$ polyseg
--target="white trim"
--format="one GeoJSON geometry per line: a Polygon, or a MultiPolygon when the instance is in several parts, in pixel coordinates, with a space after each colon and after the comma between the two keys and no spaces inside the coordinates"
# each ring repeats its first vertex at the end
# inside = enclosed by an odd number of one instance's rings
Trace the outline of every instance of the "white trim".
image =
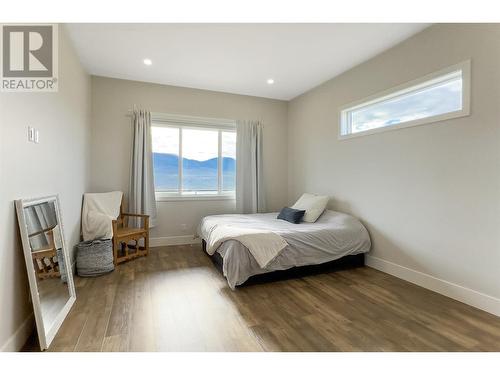
{"type": "Polygon", "coordinates": [[[27,341],[32,332],[35,327],[35,325],[33,313],[31,313],[8,339],[0,349],[0,352],[16,352],[20,351],[27,341]]]}
{"type": "Polygon", "coordinates": [[[191,194],[183,193],[185,194],[162,192],[158,190],[155,194],[156,200],[158,202],[183,201],[187,201],[220,200],[235,200],[235,196],[234,192],[228,194],[223,192],[220,194],[191,194]]]}
{"type": "Polygon", "coordinates": [[[386,260],[370,255],[366,255],[365,260],[366,265],[378,270],[392,275],[412,283],[433,291],[495,315],[500,316],[500,299],[468,288],[433,276],[425,273],[408,268],[386,260]]]}
{"type": "Polygon", "coordinates": [[[48,348],[55,337],[58,331],[72,307],[76,300],[76,296],[71,295],[67,302],[63,307],[54,320],[50,326],[44,328],[48,331],[46,331],[46,348],[48,348]]]}
{"type": "Polygon", "coordinates": [[[470,115],[470,97],[471,75],[471,60],[467,60],[462,62],[397,86],[369,96],[363,99],[352,102],[339,108],[338,140],[343,140],[368,135],[411,127],[420,125],[424,125],[432,123],[470,115]],[[408,92],[411,92],[434,85],[433,81],[439,81],[448,76],[459,71],[461,72],[462,82],[462,108],[461,110],[401,123],[355,133],[351,133],[343,134],[346,127],[351,127],[348,118],[348,112],[358,108],[370,105],[403,95],[408,92]]]}
{"type": "Polygon", "coordinates": [[[199,200],[226,200],[235,199],[235,191],[223,191],[223,171],[222,138],[223,132],[229,132],[236,133],[236,125],[235,120],[202,118],[198,117],[174,115],[156,113],[154,118],[152,118],[152,127],[161,127],[178,129],[179,133],[178,158],[178,190],[169,192],[167,191],[155,191],[155,196],[157,201],[176,201],[199,200]],[[202,129],[212,131],[217,131],[218,152],[217,183],[217,190],[216,194],[200,192],[183,192],[183,131],[186,129],[202,129]]]}
{"type": "Polygon", "coordinates": [[[201,243],[201,239],[192,235],[184,235],[180,236],[176,236],[162,237],[150,238],[150,247],[154,247],[167,246],[177,245],[196,244],[201,243]]]}
{"type": "Polygon", "coordinates": [[[218,132],[218,160],[217,158],[218,166],[218,187],[217,194],[220,195],[222,194],[223,186],[222,187],[223,181],[223,165],[222,144],[222,132],[220,129],[218,132]]]}
{"type": "MultiPolygon", "coordinates": [[[[178,127],[179,134],[178,155],[178,193],[182,192],[183,188],[183,129],[182,127],[178,127]]],[[[162,193],[160,193],[160,197],[161,196],[165,195],[162,193]]],[[[154,163],[153,165],[153,173],[154,171],[154,163]]],[[[155,196],[156,194],[156,189],[155,191],[155,196]]]]}

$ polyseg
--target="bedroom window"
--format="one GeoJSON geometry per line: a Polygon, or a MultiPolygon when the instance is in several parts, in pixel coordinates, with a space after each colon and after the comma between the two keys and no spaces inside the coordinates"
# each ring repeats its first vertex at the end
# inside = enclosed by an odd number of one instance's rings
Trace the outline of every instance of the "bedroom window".
{"type": "Polygon", "coordinates": [[[156,196],[158,200],[196,199],[234,199],[235,190],[236,154],[236,132],[234,122],[230,120],[222,120],[160,114],[152,114],[152,136],[154,175],[156,196]]]}
{"type": "Polygon", "coordinates": [[[412,126],[425,124],[469,115],[470,61],[466,61],[439,71],[405,84],[351,104],[341,109],[340,114],[340,124],[339,139],[349,138],[361,135],[373,134],[378,132],[412,126]]]}

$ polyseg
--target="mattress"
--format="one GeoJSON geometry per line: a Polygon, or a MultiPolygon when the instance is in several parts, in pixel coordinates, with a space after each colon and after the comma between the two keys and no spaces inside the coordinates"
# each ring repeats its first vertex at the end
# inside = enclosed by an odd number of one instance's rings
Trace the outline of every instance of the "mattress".
{"type": "Polygon", "coordinates": [[[229,224],[246,228],[270,230],[282,236],[288,244],[265,268],[261,268],[245,246],[235,240],[228,240],[221,244],[216,250],[223,259],[223,273],[232,289],[243,283],[251,276],[274,271],[309,265],[326,263],[348,255],[352,255],[369,252],[371,245],[370,237],[367,230],[358,219],[346,214],[329,210],[326,210],[315,223],[307,223],[293,224],[286,221],[277,219],[278,213],[255,214],[243,215],[239,214],[219,215],[213,215],[203,218],[198,230],[199,235],[204,241],[213,225],[229,224]]]}

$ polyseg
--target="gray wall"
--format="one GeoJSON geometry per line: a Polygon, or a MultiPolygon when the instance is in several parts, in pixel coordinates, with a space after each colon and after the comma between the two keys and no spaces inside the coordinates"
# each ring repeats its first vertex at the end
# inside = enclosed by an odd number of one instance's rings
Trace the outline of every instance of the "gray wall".
{"type": "Polygon", "coordinates": [[[59,193],[66,240],[71,247],[79,241],[82,194],[87,188],[89,179],[90,111],[90,77],[83,71],[66,34],[64,26],[59,25],[59,91],[55,93],[0,93],[1,132],[0,139],[0,226],[1,230],[0,245],[0,350],[18,350],[31,331],[32,325],[29,319],[32,310],[24,258],[19,238],[16,215],[13,200],[48,195],[59,193]],[[40,143],[36,144],[27,142],[27,130],[28,124],[40,130],[40,143]]]}
{"type": "Polygon", "coordinates": [[[359,217],[369,229],[373,242],[373,256],[485,294],[497,298],[497,309],[500,295],[500,77],[500,25],[465,25],[435,25],[368,61],[292,100],[288,108],[289,172],[289,202],[293,202],[303,191],[325,194],[332,196],[330,207],[359,217]],[[467,59],[472,59],[471,116],[340,141],[337,138],[339,123],[338,107],[467,59]]]}
{"type": "MultiPolygon", "coordinates": [[[[156,112],[217,118],[240,119],[255,119],[264,121],[264,164],[265,186],[270,210],[279,210],[287,201],[287,140],[286,133],[287,111],[287,102],[261,98],[133,81],[99,77],[92,77],[92,107],[91,190],[95,192],[114,190],[128,192],[132,127],[131,120],[127,115],[134,105],[156,112]]],[[[234,212],[235,202],[231,200],[213,201],[158,202],[158,224],[151,232],[152,237],[168,237],[194,234],[201,218],[208,214],[234,212]],[[184,230],[182,224],[187,224],[184,230]]]]}

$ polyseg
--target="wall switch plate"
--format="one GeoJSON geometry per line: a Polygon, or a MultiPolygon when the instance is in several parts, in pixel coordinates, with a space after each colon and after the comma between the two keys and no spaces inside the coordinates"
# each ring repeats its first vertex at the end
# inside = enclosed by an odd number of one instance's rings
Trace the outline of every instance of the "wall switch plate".
{"type": "Polygon", "coordinates": [[[35,140],[35,129],[33,127],[29,126],[28,127],[28,141],[30,142],[34,142],[35,140]]]}
{"type": "Polygon", "coordinates": [[[38,144],[39,142],[39,130],[37,129],[35,129],[34,140],[34,142],[38,144]]]}

